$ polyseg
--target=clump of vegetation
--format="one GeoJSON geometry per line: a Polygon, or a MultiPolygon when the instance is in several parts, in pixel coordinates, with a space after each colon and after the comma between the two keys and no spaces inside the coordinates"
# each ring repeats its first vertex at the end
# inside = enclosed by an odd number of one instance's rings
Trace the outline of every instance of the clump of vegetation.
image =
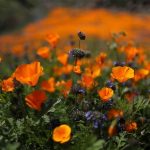
{"type": "Polygon", "coordinates": [[[28,150],[33,149],[45,150],[52,149],[61,150],[65,149],[74,150],[94,150],[109,149],[107,150],[133,149],[144,150],[150,147],[149,143],[150,129],[149,121],[150,115],[150,93],[149,89],[150,83],[149,75],[150,67],[150,63],[145,54],[144,50],[133,43],[122,41],[122,37],[126,35],[125,33],[113,34],[112,39],[103,51],[98,50],[94,53],[85,46],[88,36],[82,32],[78,32],[78,44],[73,43],[71,38],[66,48],[59,48],[59,35],[55,34],[48,34],[45,41],[41,45],[37,51],[33,51],[27,54],[24,47],[22,55],[4,55],[0,64],[3,68],[1,72],[0,115],[0,141],[1,149],[15,150],[20,149],[28,150]],[[84,49],[81,48],[84,42],[84,49]],[[17,59],[23,61],[15,61],[17,59]],[[9,65],[8,61],[12,62],[9,65]]]}

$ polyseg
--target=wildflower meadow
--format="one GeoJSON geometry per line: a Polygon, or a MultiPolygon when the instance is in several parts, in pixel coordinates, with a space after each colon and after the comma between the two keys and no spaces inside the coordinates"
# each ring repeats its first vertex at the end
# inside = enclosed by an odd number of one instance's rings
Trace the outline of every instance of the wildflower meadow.
{"type": "MultiPolygon", "coordinates": [[[[133,26],[133,21],[131,24],[119,23],[123,25],[118,25],[120,32],[113,32],[106,34],[107,26],[101,26],[100,31],[98,22],[95,29],[95,24],[89,21],[86,15],[84,22],[90,23],[85,27],[80,27],[77,32],[75,28],[85,16],[79,13],[80,17],[74,26],[71,26],[71,21],[66,14],[64,18],[60,18],[65,29],[54,26],[58,22],[52,16],[62,15],[67,10],[72,11],[68,8],[64,9],[59,8],[54,12],[50,14],[54,21],[46,19],[29,25],[17,34],[0,35],[0,118],[0,149],[3,150],[104,150],[146,150],[150,149],[150,67],[150,62],[149,55],[150,45],[148,44],[149,36],[142,37],[134,30],[127,28],[127,32],[123,31],[121,27],[133,26]],[[70,20],[65,27],[65,19],[70,20]],[[54,24],[54,25],[51,31],[49,25],[54,24]],[[136,41],[137,35],[139,37],[136,41]]],[[[104,17],[112,18],[110,10],[105,15],[105,9],[100,10],[84,10],[88,13],[95,17],[103,13],[104,17]]],[[[144,28],[145,32],[149,31],[149,27],[137,18],[134,19],[144,28]]],[[[115,23],[112,23],[112,29],[116,27],[115,23]]],[[[128,15],[123,12],[122,16],[128,15]]]]}

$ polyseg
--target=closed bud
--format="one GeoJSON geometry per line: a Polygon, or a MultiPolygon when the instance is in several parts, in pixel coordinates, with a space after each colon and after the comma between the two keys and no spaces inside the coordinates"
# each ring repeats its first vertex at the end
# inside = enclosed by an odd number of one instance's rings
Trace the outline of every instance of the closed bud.
{"type": "Polygon", "coordinates": [[[82,32],[80,32],[82,31],[78,32],[78,36],[80,39],[81,40],[85,40],[86,39],[86,35],[82,32]]]}

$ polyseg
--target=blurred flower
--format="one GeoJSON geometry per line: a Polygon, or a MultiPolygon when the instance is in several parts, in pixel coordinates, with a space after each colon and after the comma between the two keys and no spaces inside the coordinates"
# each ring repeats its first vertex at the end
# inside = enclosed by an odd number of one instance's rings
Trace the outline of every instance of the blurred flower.
{"type": "Polygon", "coordinates": [[[122,83],[123,82],[127,81],[129,79],[134,78],[134,70],[131,68],[126,66],[120,67],[122,66],[116,66],[118,67],[113,67],[112,69],[112,73],[111,74],[112,78],[113,78],[117,80],[122,83]]]}
{"type": "Polygon", "coordinates": [[[65,124],[61,125],[55,128],[53,132],[52,137],[55,142],[60,142],[62,144],[69,141],[71,137],[71,130],[70,126],[69,126],[65,124]]]}
{"type": "Polygon", "coordinates": [[[93,77],[94,78],[96,78],[101,75],[101,69],[99,65],[95,64],[96,65],[93,65],[90,67],[85,68],[85,74],[93,77]]]}
{"type": "Polygon", "coordinates": [[[13,79],[11,76],[10,78],[3,80],[1,84],[2,88],[2,91],[6,92],[10,92],[14,90],[14,85],[15,87],[13,79]]]}
{"type": "Polygon", "coordinates": [[[125,123],[125,130],[129,132],[133,132],[133,131],[137,130],[137,123],[133,121],[129,121],[125,123]]]}
{"type": "Polygon", "coordinates": [[[104,63],[107,56],[107,54],[102,52],[96,57],[96,61],[99,66],[102,66],[104,63]]]}
{"type": "Polygon", "coordinates": [[[64,96],[67,96],[69,93],[71,89],[72,85],[72,80],[65,81],[61,80],[63,81],[59,81],[56,83],[56,87],[59,88],[57,89],[61,91],[64,96]]]}
{"type": "Polygon", "coordinates": [[[111,137],[117,134],[117,130],[116,123],[117,125],[117,120],[113,120],[111,124],[108,129],[108,135],[111,137]]]}
{"type": "Polygon", "coordinates": [[[81,74],[82,73],[81,69],[79,65],[77,65],[73,67],[73,72],[77,74],[81,74]]]}
{"type": "Polygon", "coordinates": [[[43,58],[46,59],[48,59],[50,56],[50,51],[49,47],[44,46],[44,47],[39,48],[37,51],[37,55],[38,55],[43,58]]]}
{"type": "Polygon", "coordinates": [[[17,67],[13,75],[14,78],[18,81],[23,84],[26,84],[31,86],[35,86],[37,83],[39,78],[43,73],[43,68],[40,64],[40,62],[36,61],[30,64],[24,64],[17,67]]]}
{"type": "Polygon", "coordinates": [[[42,81],[41,86],[42,89],[49,92],[54,92],[55,90],[55,79],[52,77],[47,80],[45,81],[42,81]]]}
{"type": "Polygon", "coordinates": [[[98,111],[87,111],[85,114],[85,116],[86,120],[90,122],[90,120],[93,124],[93,127],[96,128],[102,127],[100,128],[102,128],[104,124],[104,123],[107,119],[107,117],[103,114],[98,111]]]}
{"type": "Polygon", "coordinates": [[[138,69],[140,70],[136,70],[135,73],[134,79],[136,82],[142,79],[144,79],[147,75],[148,77],[149,71],[150,70],[144,69],[138,69]]]}
{"type": "Polygon", "coordinates": [[[59,54],[57,57],[58,60],[61,64],[66,65],[68,61],[68,54],[64,53],[63,54],[59,54]]]}
{"type": "Polygon", "coordinates": [[[87,88],[91,88],[94,84],[94,80],[92,76],[87,75],[82,75],[81,82],[81,83],[83,86],[83,87],[87,88]]]}
{"type": "Polygon", "coordinates": [[[125,52],[127,57],[127,62],[134,61],[132,60],[136,57],[134,56],[137,56],[138,52],[138,49],[136,47],[132,47],[134,46],[130,44],[125,48],[125,52]]]}
{"type": "Polygon", "coordinates": [[[53,49],[54,48],[55,48],[57,44],[59,39],[60,39],[60,36],[57,34],[48,34],[46,38],[46,39],[53,49]]]}
{"type": "Polygon", "coordinates": [[[102,101],[106,102],[110,100],[111,96],[112,97],[114,93],[112,89],[110,88],[105,87],[100,90],[98,92],[99,95],[102,100],[102,101]]]}
{"type": "Polygon", "coordinates": [[[45,92],[40,90],[36,90],[26,96],[25,99],[27,105],[31,108],[39,111],[40,110],[42,105],[46,100],[47,98],[45,92]]]}
{"type": "Polygon", "coordinates": [[[123,117],[123,111],[121,110],[116,109],[112,109],[110,110],[109,110],[107,114],[108,118],[108,119],[112,119],[120,117],[123,117]]]}

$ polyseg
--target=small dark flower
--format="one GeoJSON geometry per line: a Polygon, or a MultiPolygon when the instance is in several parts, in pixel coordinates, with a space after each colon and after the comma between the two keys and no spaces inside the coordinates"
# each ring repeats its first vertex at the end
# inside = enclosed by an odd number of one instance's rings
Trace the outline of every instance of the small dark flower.
{"type": "Polygon", "coordinates": [[[72,49],[69,53],[69,56],[72,57],[80,59],[84,57],[85,57],[85,52],[82,50],[78,48],[76,48],[72,49]]]}
{"type": "Polygon", "coordinates": [[[92,111],[89,111],[85,113],[85,116],[87,120],[91,120],[91,119],[93,116],[92,111]]]}
{"type": "Polygon", "coordinates": [[[80,39],[81,40],[85,40],[86,39],[86,35],[82,32],[80,32],[82,31],[78,32],[78,36],[80,39]]]}
{"type": "Polygon", "coordinates": [[[93,127],[96,128],[100,127],[99,126],[99,124],[98,120],[95,120],[93,123],[93,127]]]}

